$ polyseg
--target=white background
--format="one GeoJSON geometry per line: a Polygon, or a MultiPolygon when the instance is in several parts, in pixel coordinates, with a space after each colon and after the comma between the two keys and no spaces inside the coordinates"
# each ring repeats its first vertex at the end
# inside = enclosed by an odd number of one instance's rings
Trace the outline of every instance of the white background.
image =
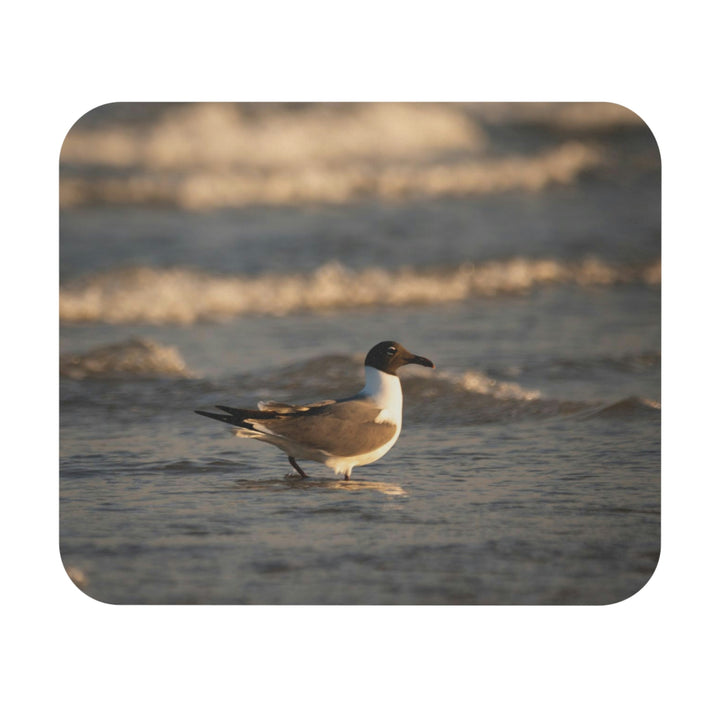
{"type": "Polygon", "coordinates": [[[5,717],[140,718],[425,718],[555,718],[706,717],[717,711],[718,424],[717,417],[718,251],[717,21],[709,3],[685,2],[680,7],[639,2],[519,2],[507,3],[311,2],[222,3],[136,2],[16,3],[4,9],[3,72],[3,351],[2,654],[4,667],[0,709],[5,717]],[[99,104],[121,100],[590,100],[619,102],[642,116],[657,138],[663,162],[663,414],[662,555],[656,574],[638,595],[609,607],[486,607],[442,608],[125,607],[99,604],[77,591],[64,574],[58,552],[57,263],[57,159],[64,135],[78,117],[99,104]]]}

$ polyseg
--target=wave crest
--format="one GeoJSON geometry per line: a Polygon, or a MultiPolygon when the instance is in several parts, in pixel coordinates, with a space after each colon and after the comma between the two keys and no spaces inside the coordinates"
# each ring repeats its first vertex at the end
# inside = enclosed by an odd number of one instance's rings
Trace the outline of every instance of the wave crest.
{"type": "MultiPolygon", "coordinates": [[[[369,197],[391,200],[422,197],[475,196],[511,190],[537,191],[554,183],[571,184],[583,173],[606,164],[607,158],[594,143],[575,139],[529,154],[490,155],[484,124],[495,121],[548,122],[555,128],[558,118],[585,118],[609,118],[607,104],[581,104],[577,106],[442,104],[425,103],[327,104],[296,106],[199,103],[150,107],[144,105],[122,106],[100,108],[80,120],[68,134],[62,147],[60,195],[61,207],[132,203],[173,205],[193,211],[224,207],[318,203],[345,203],[369,197]],[[121,107],[145,114],[144,121],[127,121],[121,107]]],[[[612,127],[637,117],[625,110],[609,114],[612,127]]]]}
{"type": "Polygon", "coordinates": [[[390,201],[424,198],[477,196],[508,191],[539,191],[553,184],[572,184],[581,173],[601,166],[602,154],[590,145],[572,141],[531,157],[514,156],[495,159],[479,159],[421,164],[398,160],[383,167],[363,159],[339,165],[308,164],[304,166],[266,169],[234,168],[220,171],[199,169],[180,175],[161,171],[131,174],[126,177],[63,177],[60,189],[60,207],[139,204],[148,205],[170,205],[193,211],[261,205],[302,205],[314,203],[335,204],[346,203],[370,197],[390,201]]]}
{"type": "Polygon", "coordinates": [[[393,270],[375,267],[354,271],[337,262],[330,262],[307,274],[266,274],[255,277],[214,275],[185,268],[159,269],[144,267],[103,272],[63,285],[60,291],[60,317],[63,322],[186,324],[204,320],[219,320],[246,314],[284,315],[296,312],[337,310],[362,307],[423,305],[462,301],[471,298],[526,292],[538,286],[561,283],[595,286],[632,282],[660,283],[660,260],[645,266],[615,266],[593,258],[574,263],[550,259],[516,259],[464,265],[449,269],[404,268],[393,270]]]}
{"type": "Polygon", "coordinates": [[[60,357],[60,375],[75,379],[125,377],[193,377],[177,349],[171,346],[165,346],[151,340],[142,338],[132,338],[124,342],[101,346],[80,354],[65,354],[60,357]]]}

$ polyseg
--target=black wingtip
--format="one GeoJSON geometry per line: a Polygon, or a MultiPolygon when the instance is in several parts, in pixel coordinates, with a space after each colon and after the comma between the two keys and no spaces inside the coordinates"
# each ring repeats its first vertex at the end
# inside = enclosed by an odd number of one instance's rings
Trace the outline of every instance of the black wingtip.
{"type": "Polygon", "coordinates": [[[201,410],[194,410],[195,413],[212,419],[229,423],[233,422],[231,417],[226,415],[222,415],[217,413],[213,413],[201,410]]]}

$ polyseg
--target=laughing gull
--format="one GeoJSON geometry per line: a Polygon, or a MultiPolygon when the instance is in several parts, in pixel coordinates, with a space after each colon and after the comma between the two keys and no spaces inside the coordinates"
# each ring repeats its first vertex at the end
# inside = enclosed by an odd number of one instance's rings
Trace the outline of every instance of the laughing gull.
{"type": "Polygon", "coordinates": [[[329,400],[303,405],[293,405],[274,401],[258,402],[258,410],[215,406],[226,414],[221,414],[196,410],[198,414],[233,425],[231,432],[238,437],[255,439],[275,445],[287,454],[290,463],[303,479],[307,476],[297,463],[297,459],[323,463],[337,474],[344,474],[344,479],[349,480],[353,467],[372,463],[384,456],[396,442],[401,430],[403,396],[397,370],[404,365],[413,364],[434,368],[434,363],[426,358],[411,353],[397,342],[385,341],[374,346],[368,353],[365,360],[365,387],[357,394],[346,399],[329,400]]]}

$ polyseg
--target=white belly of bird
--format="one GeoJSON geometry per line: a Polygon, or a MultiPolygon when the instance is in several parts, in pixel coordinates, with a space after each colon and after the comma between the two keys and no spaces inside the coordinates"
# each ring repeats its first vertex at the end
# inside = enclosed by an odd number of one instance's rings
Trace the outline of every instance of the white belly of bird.
{"type": "Polygon", "coordinates": [[[350,474],[355,466],[361,466],[373,463],[385,455],[393,446],[397,440],[401,429],[399,424],[393,437],[390,441],[370,452],[360,455],[349,457],[345,457],[329,456],[323,460],[324,464],[331,469],[337,474],[350,474]]]}
{"type": "Polygon", "coordinates": [[[381,458],[391,449],[398,439],[402,425],[402,413],[403,397],[399,378],[371,367],[365,367],[366,383],[361,394],[371,399],[381,410],[374,422],[381,423],[390,423],[396,426],[396,430],[391,440],[376,449],[365,454],[349,457],[328,456],[323,462],[337,474],[351,473],[353,467],[370,464],[381,458]]]}

